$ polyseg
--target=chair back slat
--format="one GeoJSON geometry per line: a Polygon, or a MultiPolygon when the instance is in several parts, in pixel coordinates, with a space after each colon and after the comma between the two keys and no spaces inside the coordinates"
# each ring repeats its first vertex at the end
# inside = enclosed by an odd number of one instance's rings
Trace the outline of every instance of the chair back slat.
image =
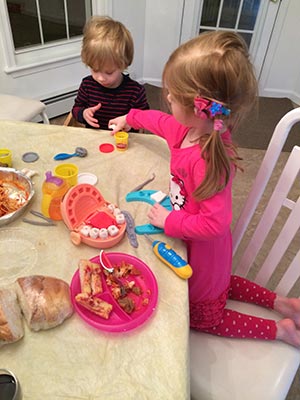
{"type": "MultiPolygon", "coordinates": [[[[266,259],[260,269],[256,277],[256,282],[263,286],[267,285],[270,278],[295,236],[300,226],[300,199],[299,197],[296,204],[283,227],[266,259]]],[[[300,267],[299,269],[299,276],[300,274],[300,267]]],[[[292,281],[295,282],[295,280],[292,281]]]]}
{"type": "MultiPolygon", "coordinates": [[[[241,276],[246,276],[250,268],[258,254],[266,238],[273,226],[274,222],[287,198],[288,194],[296,179],[300,169],[300,147],[295,146],[292,151],[288,159],[272,195],[250,240],[240,260],[237,265],[235,273],[241,276]]],[[[284,239],[277,239],[276,244],[268,257],[272,262],[264,265],[260,273],[258,274],[257,279],[260,278],[263,284],[268,280],[273,268],[273,253],[278,260],[279,255],[282,256],[288,245],[287,237],[290,235],[291,224],[296,231],[299,226],[300,218],[297,217],[298,209],[294,208],[291,214],[289,219],[286,223],[284,232],[280,232],[284,239]],[[295,214],[294,219],[290,217],[295,214]]],[[[289,206],[291,202],[289,199],[289,206]]]]}
{"type": "Polygon", "coordinates": [[[300,121],[300,107],[290,111],[280,120],[275,129],[254,183],[239,217],[234,227],[232,238],[233,238],[233,254],[235,254],[251,219],[261,198],[281,152],[290,131],[294,124],[300,121]]]}
{"type": "Polygon", "coordinates": [[[300,275],[300,249],[292,261],[290,265],[288,270],[287,270],[275,289],[278,294],[282,296],[287,296],[297,280],[299,279],[300,275]]]}

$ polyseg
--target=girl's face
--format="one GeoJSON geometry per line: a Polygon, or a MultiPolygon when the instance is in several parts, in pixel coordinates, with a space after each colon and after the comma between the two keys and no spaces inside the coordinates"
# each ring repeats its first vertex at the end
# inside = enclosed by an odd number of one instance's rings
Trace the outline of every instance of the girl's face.
{"type": "Polygon", "coordinates": [[[114,66],[107,66],[100,70],[93,70],[91,67],[91,74],[94,80],[96,81],[103,86],[107,88],[117,88],[121,83],[123,79],[122,72],[122,70],[114,66]]]}
{"type": "Polygon", "coordinates": [[[195,121],[193,117],[194,115],[193,113],[189,113],[183,106],[174,100],[171,93],[167,94],[167,99],[170,105],[171,110],[174,117],[178,122],[185,126],[190,127],[194,126],[195,121]]]}

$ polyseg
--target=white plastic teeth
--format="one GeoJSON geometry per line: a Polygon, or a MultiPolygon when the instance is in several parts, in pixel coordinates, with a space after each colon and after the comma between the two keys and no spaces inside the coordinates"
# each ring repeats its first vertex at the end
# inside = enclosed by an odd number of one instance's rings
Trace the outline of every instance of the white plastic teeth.
{"type": "Polygon", "coordinates": [[[116,218],[116,222],[119,224],[124,224],[125,222],[125,217],[123,213],[118,213],[120,214],[117,214],[115,218],[116,218]]]}
{"type": "Polygon", "coordinates": [[[94,227],[90,229],[89,236],[93,239],[97,239],[99,235],[99,229],[94,227]]]}
{"type": "Polygon", "coordinates": [[[90,233],[91,227],[87,225],[83,226],[80,230],[80,232],[83,236],[88,237],[90,233]]]}
{"type": "Polygon", "coordinates": [[[114,237],[115,236],[118,234],[119,230],[115,225],[110,225],[107,229],[110,236],[114,237]]]}
{"type": "Polygon", "coordinates": [[[101,228],[99,231],[99,235],[100,239],[106,239],[108,236],[108,232],[106,228],[101,228]]]}
{"type": "Polygon", "coordinates": [[[115,217],[122,212],[121,211],[119,208],[115,208],[113,212],[113,213],[115,217]]]}
{"type": "MultiPolygon", "coordinates": [[[[119,231],[118,227],[114,225],[110,225],[107,229],[105,228],[97,229],[99,228],[88,226],[90,225],[84,225],[80,230],[81,235],[95,239],[99,238],[103,240],[107,239],[109,235],[113,237],[117,235],[119,231]]],[[[125,218],[123,214],[121,213],[119,214],[118,214],[116,219],[119,224],[121,224],[125,222],[125,218]]]]}
{"type": "Polygon", "coordinates": [[[108,210],[112,213],[114,212],[115,206],[112,204],[108,204],[107,206],[108,210]]]}

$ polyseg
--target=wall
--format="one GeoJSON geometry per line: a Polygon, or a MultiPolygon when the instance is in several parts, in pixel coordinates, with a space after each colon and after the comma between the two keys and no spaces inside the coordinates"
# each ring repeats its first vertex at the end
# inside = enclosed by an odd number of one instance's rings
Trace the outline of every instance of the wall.
{"type": "Polygon", "coordinates": [[[300,53],[299,49],[300,37],[300,30],[298,30],[300,10],[300,4],[299,0],[292,0],[288,1],[284,0],[281,4],[271,40],[262,71],[260,79],[260,95],[268,97],[287,97],[296,103],[300,105],[300,53]]]}
{"type": "Polygon", "coordinates": [[[138,0],[140,1],[132,0],[112,0],[112,6],[110,11],[113,18],[122,22],[128,29],[131,33],[134,41],[134,59],[132,65],[128,68],[132,78],[142,81],[144,64],[145,32],[145,24],[146,26],[145,16],[146,0],[138,0]]]}
{"type": "Polygon", "coordinates": [[[159,86],[161,83],[161,76],[164,65],[172,51],[179,45],[182,21],[182,14],[184,1],[182,0],[163,1],[159,0],[146,0],[146,19],[145,32],[144,55],[144,62],[143,77],[144,81],[159,86]]]}

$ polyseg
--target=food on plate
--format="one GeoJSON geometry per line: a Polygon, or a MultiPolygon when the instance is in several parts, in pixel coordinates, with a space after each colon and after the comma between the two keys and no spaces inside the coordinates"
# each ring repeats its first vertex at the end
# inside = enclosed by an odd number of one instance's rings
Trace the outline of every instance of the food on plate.
{"type": "Polygon", "coordinates": [[[90,295],[95,295],[103,292],[102,288],[101,275],[100,265],[85,259],[81,259],[79,262],[79,271],[81,291],[82,293],[86,293],[90,295]]]}
{"type": "Polygon", "coordinates": [[[151,295],[151,290],[143,288],[144,279],[140,271],[132,264],[122,260],[121,262],[112,264],[112,271],[107,270],[97,263],[84,259],[80,259],[78,263],[79,287],[78,293],[73,295],[75,302],[91,312],[105,319],[109,319],[111,313],[115,307],[119,306],[125,313],[130,314],[141,309],[141,307],[147,307],[149,303],[149,299],[151,295]],[[111,300],[107,299],[108,291],[111,300]],[[102,295],[106,295],[104,301],[102,295]]]}
{"type": "Polygon", "coordinates": [[[22,320],[21,311],[18,303],[16,294],[15,290],[8,288],[0,289],[0,345],[16,342],[24,336],[23,322],[22,320]]]}
{"type": "Polygon", "coordinates": [[[135,303],[132,298],[126,296],[122,298],[117,299],[118,303],[121,307],[126,313],[131,314],[135,309],[135,303]]]}
{"type": "Polygon", "coordinates": [[[112,273],[105,270],[103,271],[106,276],[106,282],[111,291],[113,298],[117,301],[120,306],[127,314],[131,314],[136,308],[136,304],[134,298],[131,294],[138,296],[142,296],[143,290],[137,285],[134,276],[140,276],[141,274],[140,270],[136,269],[132,264],[122,261],[120,264],[114,265],[114,269],[112,273]]]}
{"type": "Polygon", "coordinates": [[[104,301],[99,298],[91,296],[87,293],[80,293],[75,296],[76,303],[77,302],[84,307],[90,311],[103,318],[108,319],[113,307],[112,305],[104,301]]]}
{"type": "Polygon", "coordinates": [[[64,281],[60,279],[47,276],[34,275],[30,276],[17,278],[16,285],[17,294],[21,309],[29,328],[35,331],[50,329],[60,324],[72,315],[73,309],[70,299],[70,292],[69,285],[64,281]]]}

